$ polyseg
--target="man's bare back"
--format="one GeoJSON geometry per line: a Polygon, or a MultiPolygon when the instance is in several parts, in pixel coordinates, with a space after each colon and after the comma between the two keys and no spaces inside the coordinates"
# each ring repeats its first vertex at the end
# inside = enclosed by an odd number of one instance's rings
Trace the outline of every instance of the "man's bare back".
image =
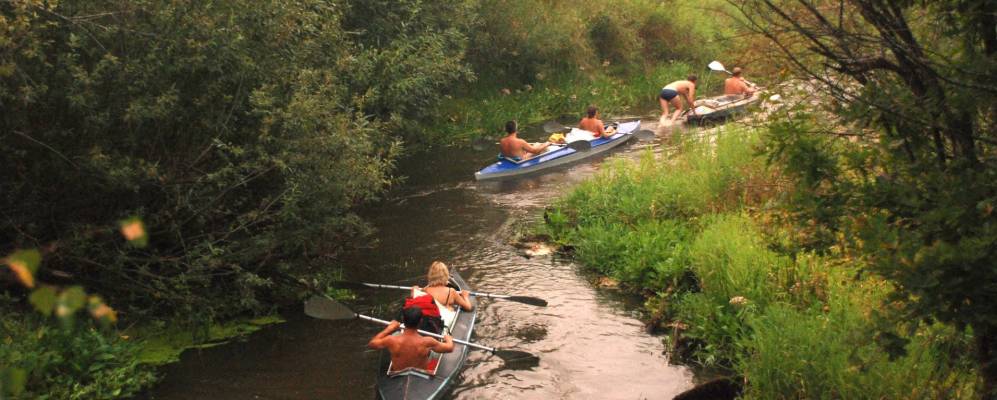
{"type": "Polygon", "coordinates": [[[754,90],[747,85],[742,78],[738,77],[730,77],[725,80],[724,91],[724,95],[750,95],[754,93],[754,90]]]}
{"type": "Polygon", "coordinates": [[[392,367],[395,372],[409,367],[424,368],[427,363],[430,350],[442,343],[430,337],[424,337],[415,333],[410,334],[402,333],[403,334],[390,336],[386,338],[386,348],[390,351],[392,362],[392,367]]]}
{"type": "Polygon", "coordinates": [[[694,91],[695,85],[693,82],[686,80],[680,80],[671,83],[665,86],[665,88],[675,90],[680,94],[684,96],[688,96],[694,91]]]}
{"type": "Polygon", "coordinates": [[[724,95],[751,95],[756,91],[748,81],[744,79],[742,75],[743,71],[742,67],[734,67],[731,73],[732,76],[726,79],[724,85],[724,95]]]}
{"type": "Polygon", "coordinates": [[[415,329],[407,329],[397,336],[391,334],[402,325],[397,321],[393,321],[386,328],[379,333],[368,343],[368,347],[375,349],[387,349],[391,355],[392,363],[392,371],[398,371],[412,367],[422,369],[426,367],[430,351],[441,353],[450,353],[454,347],[452,339],[449,335],[445,335],[443,343],[430,337],[421,336],[415,329]]]}
{"type": "Polygon", "coordinates": [[[605,135],[604,125],[602,121],[594,117],[588,117],[581,119],[579,124],[579,128],[593,133],[595,137],[600,137],[605,135]]]}
{"type": "Polygon", "coordinates": [[[500,142],[501,153],[504,157],[524,159],[543,152],[549,145],[549,143],[545,143],[541,145],[534,146],[522,139],[519,139],[515,132],[501,139],[500,142]]]}

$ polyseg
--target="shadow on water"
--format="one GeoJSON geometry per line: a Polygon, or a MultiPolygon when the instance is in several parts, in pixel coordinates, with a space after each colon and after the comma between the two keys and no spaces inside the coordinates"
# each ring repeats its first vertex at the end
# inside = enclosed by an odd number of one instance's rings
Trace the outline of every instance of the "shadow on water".
{"type": "MultiPolygon", "coordinates": [[[[692,374],[683,367],[669,365],[661,339],[647,334],[637,315],[640,302],[615,290],[594,287],[573,261],[553,256],[526,257],[509,242],[516,233],[538,220],[541,209],[574,185],[595,173],[605,158],[595,158],[557,171],[507,182],[475,183],[473,172],[494,160],[496,150],[441,149],[411,156],[399,164],[399,170],[409,179],[380,204],[362,212],[377,228],[377,244],[371,249],[357,252],[344,261],[349,279],[406,284],[422,283],[420,277],[432,260],[440,259],[459,271],[476,291],[537,296],[550,301],[545,309],[513,302],[481,300],[474,339],[492,347],[524,350],[539,356],[539,360],[506,363],[482,352],[472,352],[449,397],[457,399],[504,398],[528,399],[575,398],[625,399],[668,399],[692,385],[692,374]]],[[[145,397],[157,399],[372,399],[379,356],[364,345],[382,327],[355,321],[318,321],[293,312],[285,324],[265,329],[243,341],[183,354],[181,362],[165,368],[166,379],[145,397]]],[[[373,313],[390,319],[402,294],[395,290],[362,292],[354,305],[374,308],[373,313]]],[[[608,156],[638,158],[646,146],[629,144],[608,156]]],[[[540,139],[546,134],[537,126],[523,131],[526,139],[540,139]]]]}

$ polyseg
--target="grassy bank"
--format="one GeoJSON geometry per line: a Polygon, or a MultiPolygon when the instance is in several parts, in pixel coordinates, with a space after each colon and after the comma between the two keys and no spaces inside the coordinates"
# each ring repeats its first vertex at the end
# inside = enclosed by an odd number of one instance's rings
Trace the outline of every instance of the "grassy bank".
{"type": "Polygon", "coordinates": [[[675,61],[647,67],[639,71],[616,71],[606,65],[593,71],[582,70],[553,77],[541,77],[535,85],[514,85],[491,83],[481,83],[468,89],[467,95],[446,99],[442,103],[433,127],[427,130],[426,138],[433,142],[452,143],[484,136],[497,137],[505,134],[502,130],[506,121],[513,119],[523,124],[535,123],[564,115],[581,116],[588,105],[598,105],[603,119],[644,114],[659,107],[657,97],[662,86],[674,80],[683,79],[690,73],[697,73],[701,78],[701,90],[708,93],[722,82],[722,77],[709,73],[705,66],[675,61]]]}
{"type": "Polygon", "coordinates": [[[746,378],[745,397],[761,399],[786,398],[973,398],[972,361],[963,356],[970,343],[967,335],[933,322],[882,318],[892,312],[881,305],[890,288],[884,280],[861,272],[862,261],[834,252],[824,255],[786,251],[798,237],[779,221],[785,179],[758,154],[763,132],[729,125],[702,137],[677,139],[678,155],[666,160],[649,153],[636,163],[620,161],[573,191],[547,212],[547,224],[540,228],[564,245],[571,245],[578,260],[587,267],[618,280],[624,288],[645,294],[652,323],[669,334],[667,341],[675,357],[695,366],[707,367],[746,378]]]}

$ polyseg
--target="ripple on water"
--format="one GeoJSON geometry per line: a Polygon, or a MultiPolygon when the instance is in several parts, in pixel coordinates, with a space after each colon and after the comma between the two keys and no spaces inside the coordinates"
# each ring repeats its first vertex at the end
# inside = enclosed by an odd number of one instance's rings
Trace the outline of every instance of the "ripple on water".
{"type": "MultiPolygon", "coordinates": [[[[430,165],[461,164],[441,171],[412,168],[424,175],[411,178],[405,190],[364,214],[378,229],[376,244],[343,262],[351,266],[349,279],[412,285],[432,260],[440,259],[457,268],[476,291],[537,296],[550,302],[546,309],[507,301],[481,299],[474,340],[493,347],[524,350],[540,356],[538,364],[507,364],[482,352],[472,352],[451,397],[459,399],[668,399],[692,386],[689,370],[668,364],[660,338],[646,334],[641,324],[611,290],[593,288],[570,261],[548,256],[526,258],[507,241],[523,225],[538,217],[539,210],[572,186],[592,175],[604,161],[604,157],[537,177],[496,184],[473,182],[473,167],[494,159],[493,151],[476,153],[454,151],[453,155],[434,151],[430,165]]],[[[320,321],[292,315],[289,322],[263,331],[242,342],[186,353],[180,363],[169,368],[165,382],[142,398],[159,399],[352,399],[373,397],[379,354],[365,349],[366,341],[381,328],[360,322],[320,321]]],[[[386,309],[398,304],[399,292],[375,291],[361,294],[355,305],[386,309]]],[[[613,153],[613,157],[637,158],[646,150],[631,145],[613,153]]]]}
{"type": "Polygon", "coordinates": [[[478,290],[487,292],[527,294],[544,298],[551,304],[544,309],[511,302],[481,300],[476,339],[495,346],[525,350],[541,356],[536,368],[511,370],[502,366],[500,361],[475,354],[462,375],[462,382],[453,394],[456,399],[505,398],[529,399],[572,398],[629,399],[669,399],[691,385],[691,375],[685,369],[669,365],[660,338],[646,334],[642,323],[621,307],[620,303],[591,286],[572,262],[551,257],[524,258],[513,246],[487,246],[464,253],[455,261],[470,273],[469,283],[478,290]]]}

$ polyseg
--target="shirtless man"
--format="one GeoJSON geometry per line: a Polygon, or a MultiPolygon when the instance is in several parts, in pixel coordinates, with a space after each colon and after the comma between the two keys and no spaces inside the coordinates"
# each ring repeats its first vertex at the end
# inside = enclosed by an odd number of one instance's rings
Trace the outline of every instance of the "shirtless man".
{"type": "MultiPolygon", "coordinates": [[[[430,350],[439,353],[451,353],[455,347],[451,335],[444,335],[444,341],[441,342],[431,337],[422,336],[413,328],[404,329],[400,335],[391,335],[402,324],[393,320],[388,326],[369,341],[368,347],[372,349],[388,349],[391,355],[392,367],[392,372],[400,371],[411,367],[424,369],[427,364],[430,350]]],[[[416,306],[403,310],[403,318],[406,327],[418,327],[422,317],[422,310],[416,306]]]]}
{"type": "Polygon", "coordinates": [[[503,157],[509,158],[515,160],[524,160],[541,153],[551,144],[549,142],[539,145],[532,145],[524,140],[518,138],[518,124],[514,121],[508,121],[505,128],[508,135],[500,140],[501,153],[503,157]]]}
{"type": "Polygon", "coordinates": [[[590,105],[586,110],[587,117],[581,119],[578,128],[587,131],[592,132],[595,138],[606,136],[603,122],[596,117],[598,112],[596,106],[590,105]]]}
{"type": "Polygon", "coordinates": [[[744,80],[742,76],[742,69],[739,67],[735,67],[732,71],[731,76],[725,80],[724,87],[724,95],[740,95],[751,96],[756,90],[744,80]]]}
{"type": "Polygon", "coordinates": [[[683,109],[679,96],[683,97],[692,115],[696,115],[694,102],[695,98],[695,88],[697,79],[697,75],[689,75],[686,80],[681,80],[670,83],[662,89],[659,96],[659,100],[662,110],[662,117],[668,116],[670,105],[676,108],[670,120],[674,123],[683,109]]]}

